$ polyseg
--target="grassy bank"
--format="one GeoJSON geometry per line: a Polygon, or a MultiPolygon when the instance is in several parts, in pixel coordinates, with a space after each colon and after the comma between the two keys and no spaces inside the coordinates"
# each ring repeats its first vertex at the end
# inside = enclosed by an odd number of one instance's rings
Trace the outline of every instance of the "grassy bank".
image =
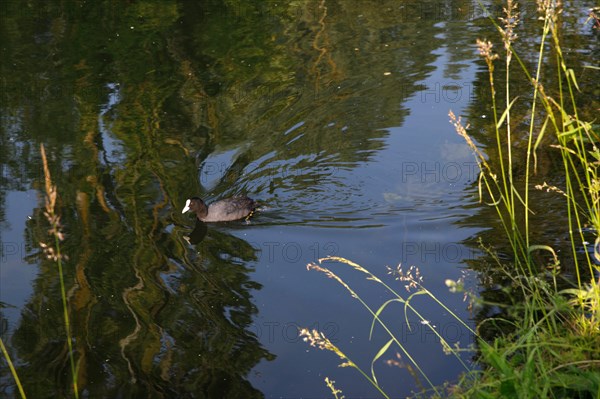
{"type": "Polygon", "coordinates": [[[466,397],[600,397],[600,293],[598,276],[600,259],[598,251],[600,220],[600,182],[598,175],[600,152],[597,146],[599,138],[590,122],[580,120],[576,99],[579,89],[575,74],[564,57],[560,41],[560,4],[548,1],[538,1],[538,10],[543,27],[535,71],[529,71],[513,47],[517,38],[514,32],[520,18],[517,2],[508,0],[504,10],[505,14],[498,24],[492,20],[501,36],[504,48],[496,53],[490,41],[478,41],[478,48],[488,67],[500,170],[494,169],[472,141],[459,118],[449,114],[457,131],[473,149],[480,167],[480,192],[485,192],[496,211],[512,249],[512,261],[509,266],[498,261],[498,270],[502,271],[512,287],[517,287],[523,300],[510,306],[507,320],[492,320],[488,322],[511,323],[510,333],[500,334],[488,344],[480,341],[482,372],[477,372],[476,377],[463,380],[456,388],[455,394],[466,397]],[[572,264],[566,264],[550,245],[533,242],[532,233],[530,194],[531,189],[547,191],[547,195],[557,195],[564,198],[563,211],[567,215],[572,264]],[[521,187],[514,181],[512,108],[519,97],[511,92],[511,62],[518,63],[519,69],[531,84],[532,98],[526,154],[524,183],[521,187]],[[563,174],[560,187],[550,184],[534,184],[537,151],[544,145],[552,147],[563,162],[563,174]],[[546,59],[554,57],[558,87],[550,93],[545,88],[544,76],[551,72],[544,69],[546,59]],[[496,84],[495,65],[504,61],[505,75],[500,85],[496,84]],[[580,249],[589,247],[585,232],[592,233],[595,238],[594,251],[580,249]],[[574,272],[574,278],[565,277],[561,272],[564,268],[574,272]],[[495,86],[505,87],[503,93],[496,93],[495,86]],[[499,96],[506,107],[498,109],[499,96]]]}
{"type": "MultiPolygon", "coordinates": [[[[425,382],[423,396],[444,397],[523,398],[556,397],[575,398],[600,397],[600,278],[600,252],[600,180],[598,173],[600,162],[599,138],[592,123],[580,119],[577,104],[578,85],[576,76],[564,56],[560,41],[560,5],[550,1],[537,1],[542,32],[536,63],[532,72],[515,51],[514,45],[518,39],[515,30],[521,21],[517,3],[510,0],[505,5],[503,17],[491,21],[500,35],[503,48],[496,50],[491,41],[477,41],[478,50],[487,65],[492,103],[497,159],[493,164],[478,147],[460,118],[450,112],[451,123],[473,151],[480,168],[479,191],[482,204],[494,208],[510,247],[510,260],[500,259],[491,247],[494,243],[482,243],[512,300],[507,304],[492,304],[502,308],[502,316],[493,316],[480,322],[476,331],[478,370],[471,370],[463,363],[466,370],[459,382],[442,387],[434,386],[420,365],[426,360],[412,358],[408,349],[401,345],[398,331],[391,331],[380,317],[382,311],[392,303],[403,304],[405,318],[407,311],[421,317],[410,301],[415,295],[425,295],[444,307],[428,290],[414,271],[402,273],[401,277],[414,291],[403,297],[365,269],[346,259],[328,257],[308,266],[337,281],[371,313],[374,323],[379,325],[389,334],[389,341],[379,349],[371,364],[370,371],[356,364],[319,332],[303,330],[302,334],[311,345],[335,352],[342,360],[344,366],[356,368],[385,397],[395,396],[393,392],[384,392],[373,370],[373,363],[391,348],[400,351],[417,378],[425,382]],[[563,198],[563,210],[567,224],[571,254],[559,256],[558,252],[546,243],[535,242],[531,217],[535,204],[530,203],[532,189],[563,198]],[[366,274],[366,278],[383,285],[394,296],[377,309],[372,309],[350,286],[322,264],[327,261],[340,262],[366,274]],[[518,130],[512,116],[519,97],[512,92],[511,79],[515,73],[523,74],[530,84],[532,99],[527,132],[518,130]],[[546,145],[562,163],[560,186],[545,182],[536,184],[536,155],[546,145]],[[526,137],[524,180],[514,176],[517,153],[514,144],[517,138],[526,137]],[[543,78],[555,74],[556,89],[547,90],[543,78]],[[548,59],[553,59],[556,71],[544,70],[548,59]],[[479,332],[483,329],[494,331],[494,336],[483,338],[479,332]],[[593,251],[588,243],[590,233],[594,236],[593,251]]],[[[458,356],[459,348],[452,348],[440,337],[441,349],[458,356]]],[[[446,281],[452,291],[462,291],[462,281],[446,281]]],[[[328,379],[327,384],[336,398],[342,398],[342,392],[328,379]]],[[[592,10],[589,18],[597,18],[596,10],[592,10]]]]}

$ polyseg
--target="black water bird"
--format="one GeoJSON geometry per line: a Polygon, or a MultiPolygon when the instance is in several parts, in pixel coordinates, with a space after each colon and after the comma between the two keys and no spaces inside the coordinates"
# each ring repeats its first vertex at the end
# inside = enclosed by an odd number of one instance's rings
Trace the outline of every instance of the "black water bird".
{"type": "Polygon", "coordinates": [[[207,206],[201,198],[197,197],[193,197],[187,200],[182,212],[183,213],[190,211],[194,212],[199,220],[205,222],[223,222],[236,220],[250,217],[256,208],[256,202],[252,199],[245,196],[236,196],[211,203],[207,206]]]}

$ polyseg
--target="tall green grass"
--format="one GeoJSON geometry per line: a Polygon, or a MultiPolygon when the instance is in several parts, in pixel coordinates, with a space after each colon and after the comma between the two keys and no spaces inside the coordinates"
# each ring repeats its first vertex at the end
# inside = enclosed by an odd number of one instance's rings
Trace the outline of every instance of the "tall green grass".
{"type": "Polygon", "coordinates": [[[386,398],[395,396],[384,391],[378,380],[374,368],[375,362],[380,359],[389,351],[393,349],[399,351],[401,359],[407,359],[408,363],[402,364],[396,361],[395,365],[405,367],[414,377],[419,385],[439,395],[440,391],[410,352],[410,348],[403,343],[401,332],[393,330],[382,316],[383,312],[391,306],[396,305],[403,309],[405,325],[410,327],[409,314],[416,316],[420,322],[422,326],[430,330],[439,341],[441,349],[447,354],[454,355],[467,373],[472,369],[460,358],[460,353],[463,349],[452,347],[433,324],[426,319],[412,301],[416,296],[425,296],[436,303],[441,310],[452,317],[472,334],[477,335],[474,331],[442,302],[437,299],[423,284],[423,280],[417,267],[412,266],[405,271],[400,267],[388,271],[399,281],[403,282],[408,294],[404,295],[368,270],[356,263],[341,257],[329,256],[318,260],[318,262],[308,264],[307,269],[321,272],[338,283],[370,313],[373,318],[369,333],[370,340],[377,325],[388,335],[388,340],[377,350],[372,359],[369,370],[357,364],[338,347],[331,342],[323,333],[316,330],[301,329],[300,334],[311,346],[335,353],[342,361],[339,367],[350,367],[355,369],[376,389],[386,398]],[[365,275],[366,279],[380,285],[383,291],[390,293],[390,298],[376,308],[370,305],[347,283],[337,274],[322,264],[332,262],[339,263],[365,275]]]}
{"type": "Polygon", "coordinates": [[[11,373],[14,379],[21,398],[27,398],[25,393],[22,385],[12,361],[8,352],[1,337],[0,338],[0,350],[4,356],[6,360],[11,373]]]}
{"type": "Polygon", "coordinates": [[[520,20],[516,2],[508,0],[504,17],[499,24],[492,20],[501,35],[504,46],[504,56],[494,53],[490,41],[478,41],[478,48],[488,67],[494,114],[497,150],[500,155],[500,173],[493,170],[468,135],[460,120],[450,113],[451,120],[457,131],[473,149],[481,169],[480,182],[492,201],[513,250],[514,267],[498,264],[513,285],[519,287],[525,300],[511,309],[514,332],[496,338],[492,345],[481,345],[482,363],[488,367],[474,384],[462,384],[464,396],[573,397],[600,397],[600,288],[594,276],[600,270],[595,262],[600,262],[598,251],[600,204],[598,171],[600,155],[597,145],[599,136],[593,131],[591,123],[580,120],[577,108],[576,94],[579,89],[574,71],[568,67],[560,42],[560,3],[552,1],[537,1],[543,24],[535,71],[532,75],[514,49],[514,25],[520,20]],[[562,262],[550,246],[531,242],[531,205],[529,201],[536,160],[536,150],[549,141],[560,155],[563,167],[564,187],[560,188],[546,183],[536,185],[535,189],[545,189],[551,195],[562,195],[569,233],[575,279],[571,288],[561,290],[556,281],[562,262]],[[524,186],[518,187],[512,176],[513,166],[511,120],[512,108],[517,101],[510,91],[510,63],[513,58],[517,61],[521,71],[531,84],[533,102],[529,125],[524,186]],[[498,110],[496,101],[494,65],[497,60],[504,60],[506,73],[503,84],[505,109],[498,110]],[[554,57],[556,80],[559,85],[553,96],[547,93],[542,78],[547,57],[554,57]],[[594,254],[580,249],[586,248],[585,230],[591,230],[595,236],[594,254]],[[537,251],[546,251],[552,260],[547,264],[537,264],[532,254],[537,251]],[[541,126],[540,131],[534,131],[536,126],[541,126]]]}
{"type": "MultiPolygon", "coordinates": [[[[54,261],[57,265],[62,303],[63,317],[64,326],[66,333],[68,353],[70,362],[72,380],[73,394],[75,398],[79,398],[79,392],[77,380],[77,368],[72,342],[71,326],[70,322],[67,297],[64,279],[63,268],[63,261],[67,257],[61,251],[60,243],[65,239],[60,220],[60,217],[56,211],[56,204],[58,196],[57,189],[52,180],[48,165],[45,149],[41,144],[40,149],[44,172],[45,194],[45,209],[44,214],[50,226],[48,233],[52,241],[50,244],[43,242],[38,243],[47,259],[54,261]]],[[[26,398],[26,394],[18,375],[3,341],[0,339],[0,349],[5,357],[21,398],[26,398]]]]}
{"type": "MultiPolygon", "coordinates": [[[[480,370],[466,370],[461,380],[446,391],[456,397],[480,397],[485,398],[508,397],[530,398],[547,397],[600,397],[600,281],[595,279],[600,261],[600,179],[598,175],[600,164],[599,138],[590,122],[580,121],[576,100],[578,85],[574,71],[568,67],[560,42],[560,3],[555,1],[538,0],[538,9],[543,25],[535,70],[531,73],[513,47],[517,39],[515,29],[521,21],[517,2],[507,0],[503,16],[499,21],[491,20],[501,36],[503,47],[502,53],[495,53],[492,42],[478,40],[477,46],[488,67],[498,165],[492,166],[470,136],[460,118],[450,112],[451,123],[473,151],[480,168],[479,195],[490,199],[485,204],[494,208],[512,250],[512,264],[503,263],[488,246],[484,246],[511,287],[516,287],[519,300],[507,306],[504,318],[489,318],[478,324],[478,332],[486,324],[510,325],[509,332],[497,330],[497,335],[488,342],[472,331],[478,342],[480,370]],[[561,195],[564,200],[564,213],[567,219],[575,278],[569,289],[561,289],[557,281],[561,277],[561,259],[550,245],[533,242],[532,233],[530,193],[532,189],[548,191],[548,195],[561,195]],[[522,72],[531,85],[533,103],[529,123],[524,182],[519,183],[513,173],[516,155],[513,146],[516,135],[512,115],[519,98],[512,93],[511,76],[515,70],[522,72]],[[533,186],[536,164],[536,151],[546,145],[551,145],[562,159],[564,188],[545,183],[533,186]],[[547,92],[542,78],[548,72],[543,70],[547,57],[554,57],[556,80],[560,84],[552,96],[547,92]],[[585,230],[594,232],[595,238],[593,253],[580,250],[586,247],[585,230]],[[504,62],[503,82],[497,85],[495,67],[497,62],[504,62]],[[534,254],[539,251],[546,253],[549,261],[541,265],[534,254]],[[496,86],[504,87],[502,93],[496,93],[496,86]],[[518,67],[510,68],[515,61],[518,67]]],[[[329,342],[326,346],[315,345],[315,341],[327,339],[316,331],[302,330],[303,334],[311,344],[337,353],[344,362],[342,366],[354,367],[387,398],[394,394],[382,391],[372,366],[392,345],[398,348],[409,361],[416,377],[425,381],[434,397],[442,396],[441,389],[433,385],[419,364],[423,359],[414,359],[381,318],[381,312],[392,303],[403,304],[405,315],[409,310],[425,321],[410,302],[415,295],[425,295],[444,307],[422,284],[422,280],[414,275],[404,277],[416,291],[404,299],[389,286],[362,267],[342,258],[327,258],[319,261],[338,261],[366,274],[368,279],[379,283],[395,297],[374,310],[345,282],[330,270],[311,263],[308,268],[320,271],[344,286],[373,317],[373,324],[379,324],[391,337],[373,356],[370,374],[346,357],[341,350],[329,342]]],[[[462,291],[460,282],[447,281],[453,291],[462,291]]],[[[448,350],[444,340],[440,339],[443,350],[448,350]]],[[[458,350],[451,350],[458,358],[458,350]]]]}
{"type": "Polygon", "coordinates": [[[65,239],[59,216],[56,211],[56,202],[58,197],[57,188],[52,182],[51,175],[49,170],[44,146],[42,144],[40,147],[44,171],[45,185],[45,215],[50,225],[49,234],[53,240],[53,244],[39,243],[47,258],[57,263],[63,312],[63,318],[67,341],[67,345],[71,371],[73,391],[75,398],[79,398],[79,393],[77,381],[77,367],[72,342],[73,341],[69,314],[68,303],[65,286],[63,268],[63,259],[67,259],[65,255],[61,254],[61,249],[60,242],[65,239]]]}

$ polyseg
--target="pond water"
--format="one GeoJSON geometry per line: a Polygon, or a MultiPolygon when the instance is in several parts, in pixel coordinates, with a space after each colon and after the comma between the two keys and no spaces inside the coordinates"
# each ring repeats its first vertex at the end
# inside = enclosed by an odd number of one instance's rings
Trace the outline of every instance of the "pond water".
{"type": "MultiPolygon", "coordinates": [[[[477,2],[329,1],[214,2],[94,2],[85,3],[4,2],[2,16],[1,195],[0,330],[28,395],[36,398],[68,395],[70,377],[56,264],[43,258],[38,242],[50,242],[44,210],[44,177],[38,146],[44,143],[60,198],[58,208],[66,237],[62,245],[75,351],[80,362],[79,386],[88,397],[331,397],[323,378],[328,377],[349,397],[378,397],[377,391],[354,369],[337,367],[342,362],[334,353],[310,347],[298,334],[301,327],[318,329],[365,371],[390,337],[378,325],[370,338],[372,315],[338,282],[305,266],[327,255],[341,256],[356,262],[407,297],[404,287],[386,268],[418,266],[425,287],[472,328],[475,322],[462,295],[449,293],[444,280],[462,278],[476,289],[478,276],[466,266],[482,255],[472,241],[494,225],[492,213],[482,215],[477,193],[477,166],[469,149],[448,122],[448,110],[472,120],[483,144],[490,115],[484,65],[476,58],[475,38],[495,35],[477,2]],[[200,195],[208,202],[244,193],[261,204],[251,220],[198,226],[192,216],[180,214],[187,198],[200,195]]],[[[395,302],[381,315],[434,385],[456,380],[465,369],[457,357],[445,355],[429,323],[450,343],[465,347],[474,342],[469,330],[428,297],[413,298],[426,323],[395,302]]],[[[402,349],[392,346],[373,364],[379,383],[397,398],[430,386],[403,353],[397,365],[388,365],[402,349]]],[[[324,263],[375,310],[391,297],[391,292],[345,264],[324,263]]],[[[581,19],[588,2],[573,9],[576,42],[583,60],[593,51],[577,41],[594,40],[581,19]]],[[[4,366],[0,373],[1,396],[16,396],[13,378],[4,366]]],[[[464,352],[461,360],[471,369],[474,352],[464,352]]],[[[535,21],[531,6],[524,15],[535,21]]]]}

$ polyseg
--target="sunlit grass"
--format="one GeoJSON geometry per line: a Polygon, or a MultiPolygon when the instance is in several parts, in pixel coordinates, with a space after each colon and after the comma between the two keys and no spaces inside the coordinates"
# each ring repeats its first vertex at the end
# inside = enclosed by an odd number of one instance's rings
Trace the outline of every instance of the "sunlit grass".
{"type": "MultiPolygon", "coordinates": [[[[470,329],[478,344],[480,370],[470,370],[458,356],[458,349],[453,348],[438,334],[442,350],[455,355],[466,370],[458,383],[444,387],[454,397],[494,398],[499,397],[600,397],[600,281],[593,277],[600,272],[600,235],[600,161],[599,138],[592,123],[580,120],[576,103],[576,93],[579,89],[574,71],[568,67],[560,45],[560,2],[537,0],[538,11],[543,24],[540,44],[534,74],[530,72],[512,46],[518,39],[514,30],[521,20],[517,1],[507,0],[503,16],[498,22],[489,17],[502,37],[503,48],[502,55],[495,52],[491,41],[478,40],[477,47],[488,68],[496,140],[497,166],[488,159],[468,133],[468,127],[451,111],[449,115],[456,130],[473,150],[480,169],[479,192],[483,204],[494,208],[512,249],[511,265],[502,262],[492,249],[482,243],[482,247],[495,262],[494,267],[507,281],[508,297],[516,297],[508,304],[490,304],[504,309],[504,318],[492,317],[478,323],[478,331],[487,324],[511,326],[508,333],[497,330],[497,336],[487,342],[470,329]],[[530,191],[537,166],[536,151],[549,140],[562,158],[564,187],[560,188],[548,183],[537,184],[535,188],[564,199],[564,213],[567,217],[575,278],[570,289],[560,289],[557,280],[570,281],[560,274],[564,268],[558,253],[549,244],[532,242],[530,191]],[[532,99],[526,155],[524,184],[518,183],[513,174],[516,151],[513,147],[515,133],[511,118],[518,100],[511,90],[511,75],[518,69],[510,67],[515,60],[525,77],[531,83],[532,99]],[[547,57],[555,57],[556,75],[559,86],[554,97],[547,92],[542,81],[544,61],[547,57]],[[499,108],[495,69],[496,62],[504,62],[502,102],[506,105],[504,109],[499,108]],[[594,252],[580,251],[589,246],[584,236],[585,231],[595,234],[594,252]],[[546,253],[547,263],[540,264],[533,255],[538,252],[546,253]]],[[[367,270],[347,259],[330,257],[308,265],[308,269],[322,272],[342,285],[372,316],[371,334],[376,323],[390,336],[372,360],[370,374],[345,357],[343,365],[354,367],[386,397],[395,396],[389,392],[382,392],[372,365],[393,346],[401,351],[417,380],[423,379],[434,397],[442,397],[442,389],[434,386],[420,365],[425,359],[414,359],[382,319],[381,312],[393,303],[402,304],[405,317],[409,311],[426,321],[410,301],[417,295],[425,295],[468,328],[464,323],[430,292],[424,286],[416,268],[400,273],[399,277],[413,292],[405,298],[367,270]],[[339,276],[320,264],[324,261],[336,261],[350,266],[392,293],[392,297],[376,309],[372,308],[339,276]]],[[[447,285],[454,293],[463,291],[462,283],[448,280],[447,285]]],[[[339,348],[330,343],[319,348],[342,354],[339,348]]],[[[597,10],[593,9],[590,15],[598,21],[597,10]]],[[[320,336],[314,330],[311,336],[320,336]]]]}
{"type": "Polygon", "coordinates": [[[67,297],[66,292],[63,271],[63,259],[67,259],[65,255],[61,254],[60,242],[64,240],[64,235],[60,221],[60,217],[56,212],[57,190],[55,185],[53,185],[50,172],[48,166],[45,150],[43,144],[40,147],[44,171],[45,185],[45,215],[50,225],[49,234],[54,241],[53,245],[41,242],[39,244],[47,258],[56,262],[58,270],[60,284],[64,325],[67,337],[67,344],[71,370],[73,390],[75,398],[79,397],[77,381],[77,368],[72,343],[72,339],[67,297]]]}
{"type": "MultiPolygon", "coordinates": [[[[44,214],[50,226],[48,232],[53,243],[40,242],[39,244],[46,258],[56,262],[59,276],[63,315],[64,326],[67,338],[67,345],[71,371],[73,392],[74,398],[79,398],[79,393],[77,381],[77,368],[72,342],[71,326],[70,322],[67,297],[64,278],[63,267],[63,261],[67,257],[61,251],[60,243],[65,239],[60,220],[60,216],[56,213],[56,204],[58,196],[56,187],[53,183],[49,169],[44,146],[41,144],[40,149],[44,172],[45,194],[45,209],[44,214]]],[[[19,378],[17,372],[5,347],[4,343],[0,338],[0,348],[8,364],[11,373],[14,379],[21,398],[26,398],[25,391],[19,378]]]]}
{"type": "Polygon", "coordinates": [[[334,384],[335,384],[335,381],[331,380],[327,377],[326,376],[325,381],[325,382],[328,387],[334,396],[335,399],[345,399],[345,395],[342,395],[342,391],[336,388],[334,384]]]}
{"type": "Polygon", "coordinates": [[[0,338],[0,350],[5,358],[7,362],[8,366],[13,377],[21,398],[25,399],[26,395],[23,388],[15,368],[12,362],[8,352],[1,337],[0,338]]]}
{"type": "MultiPolygon", "coordinates": [[[[339,367],[350,367],[355,369],[386,398],[395,396],[384,391],[377,378],[374,368],[375,362],[382,358],[385,354],[394,349],[398,351],[401,359],[407,359],[408,363],[401,366],[409,371],[415,379],[418,385],[439,395],[439,389],[431,380],[416,358],[412,355],[409,347],[402,342],[401,331],[393,330],[386,320],[382,318],[382,313],[392,305],[399,305],[403,312],[406,325],[410,327],[408,319],[410,313],[419,319],[421,325],[431,331],[439,341],[441,350],[447,354],[454,355],[466,373],[472,369],[461,359],[460,352],[470,349],[453,346],[445,339],[434,324],[424,317],[417,307],[413,305],[412,300],[418,296],[426,296],[438,305],[447,314],[462,325],[471,335],[478,335],[471,328],[425,287],[418,268],[413,266],[404,271],[401,266],[395,269],[388,268],[389,274],[402,283],[407,292],[404,296],[396,289],[360,265],[347,259],[340,257],[331,256],[319,259],[317,263],[309,263],[306,269],[318,271],[337,282],[371,314],[372,320],[368,339],[372,339],[374,330],[378,325],[387,334],[388,339],[377,351],[370,362],[370,372],[365,371],[365,367],[361,367],[349,358],[339,347],[335,345],[321,332],[315,330],[301,329],[300,334],[312,346],[335,353],[343,361],[339,367]],[[364,274],[366,279],[380,285],[383,290],[390,293],[391,298],[376,307],[370,305],[346,282],[329,268],[322,266],[326,262],[333,262],[348,266],[354,270],[364,274]]],[[[400,366],[400,362],[396,361],[387,364],[400,366]]]]}
{"type": "Polygon", "coordinates": [[[487,163],[460,120],[451,111],[450,118],[457,131],[474,151],[480,166],[480,194],[484,191],[492,200],[490,205],[495,208],[513,250],[513,266],[504,265],[496,258],[498,268],[510,282],[510,286],[519,288],[524,300],[509,306],[510,320],[504,320],[513,325],[514,331],[496,338],[491,345],[481,345],[481,364],[487,366],[478,377],[458,385],[456,392],[465,397],[549,397],[600,396],[600,326],[598,317],[600,310],[600,289],[593,273],[600,271],[594,261],[600,261],[598,253],[580,252],[577,248],[587,248],[583,232],[589,224],[596,236],[595,247],[599,244],[599,209],[598,170],[600,154],[596,144],[598,139],[590,123],[579,120],[575,98],[578,87],[574,71],[568,67],[560,46],[560,5],[556,2],[538,0],[538,10],[543,21],[542,33],[535,73],[531,74],[514,50],[514,25],[520,19],[516,2],[509,0],[499,24],[492,20],[502,37],[505,53],[504,58],[495,53],[490,41],[478,41],[478,48],[488,67],[494,114],[495,129],[500,172],[496,171],[487,163]],[[565,189],[543,183],[536,186],[552,195],[559,194],[564,200],[576,279],[574,288],[560,290],[556,281],[561,269],[560,259],[550,245],[531,243],[530,206],[529,201],[530,187],[536,164],[536,151],[545,139],[553,141],[563,160],[565,189]],[[524,186],[518,187],[511,175],[513,161],[510,117],[517,98],[510,94],[510,63],[514,56],[533,90],[532,110],[530,115],[526,160],[526,175],[524,186]],[[541,80],[548,41],[556,61],[559,87],[555,98],[547,93],[541,80]],[[497,108],[495,86],[494,63],[504,59],[506,72],[504,83],[506,108],[501,112],[497,108]],[[531,254],[542,250],[551,256],[549,264],[537,264],[531,254]],[[533,128],[539,125],[541,129],[536,133],[533,128]],[[541,125],[535,121],[543,117],[541,125]]]}

